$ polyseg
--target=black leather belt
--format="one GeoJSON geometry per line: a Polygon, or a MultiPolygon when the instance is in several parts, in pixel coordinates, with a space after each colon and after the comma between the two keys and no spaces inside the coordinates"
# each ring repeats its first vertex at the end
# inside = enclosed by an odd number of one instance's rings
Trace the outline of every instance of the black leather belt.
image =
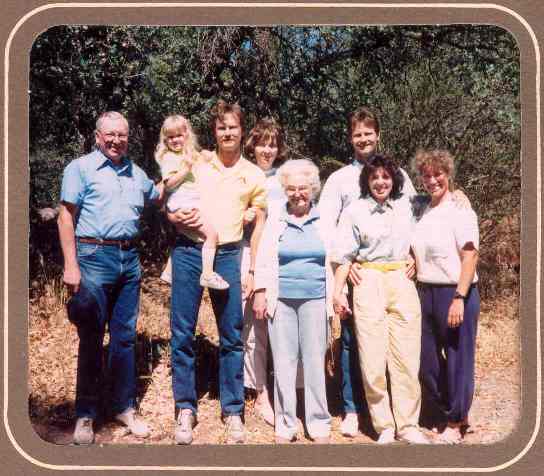
{"type": "Polygon", "coordinates": [[[81,243],[94,244],[98,245],[111,246],[115,246],[121,249],[126,250],[132,248],[136,246],[135,240],[116,240],[100,239],[89,237],[79,237],[78,240],[81,243]]]}

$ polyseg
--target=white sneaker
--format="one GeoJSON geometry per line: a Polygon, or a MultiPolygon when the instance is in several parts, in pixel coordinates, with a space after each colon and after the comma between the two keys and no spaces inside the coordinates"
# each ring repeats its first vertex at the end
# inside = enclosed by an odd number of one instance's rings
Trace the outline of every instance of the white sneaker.
{"type": "Polygon", "coordinates": [[[229,284],[217,273],[214,272],[208,276],[201,275],[200,280],[200,286],[205,287],[212,289],[221,290],[225,290],[229,288],[229,284]]]}
{"type": "Polygon", "coordinates": [[[377,444],[381,445],[390,444],[395,442],[395,433],[394,429],[390,428],[387,428],[381,432],[377,441],[377,444]]]}
{"type": "Polygon", "coordinates": [[[119,414],[115,415],[114,419],[124,424],[133,435],[139,438],[146,438],[150,435],[150,431],[148,425],[141,419],[136,416],[136,412],[134,408],[128,408],[123,412],[119,414]]]}
{"type": "Polygon", "coordinates": [[[175,440],[176,444],[184,445],[188,445],[192,443],[193,439],[193,429],[196,424],[196,417],[190,409],[183,409],[179,411],[179,413],[176,422],[175,436],[175,440]]]}
{"type": "Polygon", "coordinates": [[[341,423],[340,427],[341,435],[349,437],[356,437],[359,433],[359,419],[357,413],[347,413],[345,417],[341,423]]]}
{"type": "Polygon", "coordinates": [[[88,445],[94,443],[93,419],[86,417],[82,417],[77,419],[73,436],[73,441],[75,445],[88,445]]]}
{"type": "Polygon", "coordinates": [[[412,444],[431,444],[430,440],[425,436],[419,428],[415,427],[410,427],[405,431],[401,434],[398,435],[398,439],[401,441],[412,444]]]}
{"type": "Polygon", "coordinates": [[[227,430],[227,443],[245,443],[246,435],[244,426],[240,415],[232,415],[225,418],[227,430]]]}

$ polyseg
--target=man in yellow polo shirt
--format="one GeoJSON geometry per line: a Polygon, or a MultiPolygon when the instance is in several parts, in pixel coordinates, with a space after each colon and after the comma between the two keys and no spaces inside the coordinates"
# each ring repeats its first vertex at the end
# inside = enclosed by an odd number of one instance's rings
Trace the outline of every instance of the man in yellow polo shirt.
{"type": "MultiPolygon", "coordinates": [[[[265,218],[266,202],[265,175],[258,167],[244,158],[241,153],[241,144],[243,133],[243,112],[237,104],[229,104],[221,100],[212,109],[210,125],[214,133],[217,145],[216,150],[211,160],[198,166],[194,171],[201,198],[201,209],[218,233],[219,243],[214,268],[229,284],[229,289],[224,291],[209,290],[220,336],[219,363],[219,385],[222,414],[227,427],[227,441],[233,443],[242,443],[246,440],[243,422],[244,404],[243,365],[243,345],[241,336],[243,325],[242,300],[242,280],[240,274],[241,246],[244,213],[250,206],[256,209],[256,223],[251,239],[251,263],[248,277],[244,277],[244,293],[251,294],[253,287],[253,273],[257,248],[265,218]]],[[[175,440],[177,444],[191,444],[193,437],[192,432],[197,420],[197,397],[195,381],[195,364],[194,335],[203,289],[199,286],[202,246],[193,230],[198,226],[198,211],[169,213],[169,219],[176,224],[178,235],[172,255],[171,337],[173,389],[176,412],[175,440]]]]}

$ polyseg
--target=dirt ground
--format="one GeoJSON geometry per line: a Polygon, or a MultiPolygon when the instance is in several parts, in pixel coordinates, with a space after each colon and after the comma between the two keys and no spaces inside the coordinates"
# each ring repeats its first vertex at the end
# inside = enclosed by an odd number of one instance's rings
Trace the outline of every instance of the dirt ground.
{"type": "MultiPolygon", "coordinates": [[[[66,319],[59,285],[47,287],[46,292],[30,300],[29,337],[29,406],[31,419],[35,429],[43,439],[58,444],[70,444],[72,439],[74,412],[75,378],[78,339],[75,329],[66,319]]],[[[521,400],[519,358],[520,354],[518,299],[514,297],[482,303],[478,335],[475,397],[470,416],[471,427],[462,444],[493,443],[508,437],[519,421],[521,400]]],[[[147,277],[143,284],[137,348],[139,375],[138,395],[140,412],[152,428],[151,436],[143,441],[126,434],[126,430],[106,418],[98,424],[95,442],[105,444],[174,444],[174,427],[169,346],[169,287],[159,282],[156,277],[147,277]]],[[[217,331],[208,301],[205,297],[199,318],[196,340],[198,348],[197,369],[197,383],[199,399],[199,422],[194,431],[194,444],[225,444],[225,429],[221,421],[217,389],[217,331]]],[[[343,437],[339,430],[341,414],[339,380],[337,372],[328,382],[328,399],[332,418],[332,444],[361,443],[374,443],[371,424],[365,419],[362,434],[354,439],[343,437]]],[[[268,444],[274,442],[274,430],[255,415],[253,395],[247,395],[245,416],[248,444],[268,444]]],[[[310,443],[300,422],[297,444],[310,443]]],[[[425,430],[432,439],[436,435],[425,430]]]]}

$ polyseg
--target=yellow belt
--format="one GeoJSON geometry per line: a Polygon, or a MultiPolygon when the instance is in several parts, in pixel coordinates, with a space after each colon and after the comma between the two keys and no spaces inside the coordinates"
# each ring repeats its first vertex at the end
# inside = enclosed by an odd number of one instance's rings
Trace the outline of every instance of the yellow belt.
{"type": "Polygon", "coordinates": [[[407,266],[407,261],[397,261],[395,262],[369,262],[357,263],[364,268],[373,269],[384,272],[394,271],[398,270],[403,269],[407,266]]]}

